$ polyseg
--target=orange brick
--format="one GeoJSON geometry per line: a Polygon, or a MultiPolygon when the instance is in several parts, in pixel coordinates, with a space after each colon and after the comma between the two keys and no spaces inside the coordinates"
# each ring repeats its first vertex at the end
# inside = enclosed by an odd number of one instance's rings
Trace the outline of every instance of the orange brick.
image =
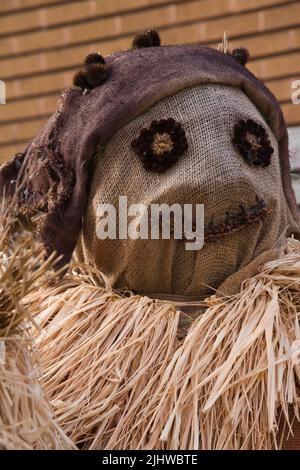
{"type": "Polygon", "coordinates": [[[50,4],[54,4],[59,2],[62,0],[11,0],[8,2],[2,1],[0,5],[0,12],[7,12],[16,11],[16,12],[20,9],[31,7],[39,7],[43,5],[43,3],[50,4]]]}
{"type": "Polygon", "coordinates": [[[7,143],[11,143],[13,140],[26,142],[36,135],[43,126],[47,121],[47,117],[42,119],[14,124],[4,125],[0,125],[0,145],[3,146],[7,143]]]}
{"type": "Polygon", "coordinates": [[[25,146],[26,142],[22,143],[19,143],[14,145],[4,146],[0,146],[0,163],[2,163],[10,159],[18,152],[22,151],[22,150],[25,146]]]}
{"type": "Polygon", "coordinates": [[[273,57],[265,59],[256,60],[249,63],[249,69],[256,75],[260,78],[264,80],[268,80],[285,75],[289,75],[293,76],[300,73],[300,52],[295,52],[283,56],[273,57]]]}
{"type": "MultiPolygon", "coordinates": [[[[223,18],[206,23],[202,23],[183,27],[175,27],[165,31],[162,36],[166,43],[187,42],[191,40],[206,42],[212,39],[221,38],[221,31],[229,29],[229,20],[230,22],[230,30],[233,46],[235,43],[234,37],[240,33],[243,24],[247,22],[247,28],[243,28],[243,33],[257,30],[259,26],[259,13],[257,12],[237,17],[223,18]]],[[[0,65],[2,72],[2,78],[21,75],[29,73],[38,73],[47,69],[49,70],[67,67],[76,67],[81,63],[80,54],[84,57],[86,51],[91,51],[90,46],[82,46],[72,49],[62,49],[57,52],[44,53],[21,57],[14,59],[4,60],[0,61],[0,65]]],[[[279,37],[276,41],[273,37],[265,40],[262,38],[257,40],[256,51],[264,51],[264,44],[269,44],[266,47],[271,53],[283,50],[289,50],[291,43],[299,44],[300,40],[300,30],[296,28],[290,32],[281,32],[279,37]]],[[[99,41],[99,50],[104,54],[127,47],[130,43],[130,38],[116,39],[118,40],[99,41]]],[[[77,31],[78,40],[85,40],[89,36],[95,36],[97,33],[93,33],[90,24],[84,24],[80,30],[80,35],[78,29],[74,28],[70,29],[70,39],[72,40],[72,35],[77,31]]],[[[46,45],[49,35],[54,35],[63,44],[68,34],[65,29],[44,32],[42,37],[46,45]]],[[[245,42],[245,46],[253,44],[255,44],[254,38],[249,38],[245,42]]],[[[280,13],[285,12],[291,5],[276,9],[280,13]]],[[[274,10],[265,12],[266,17],[270,14],[274,14],[274,10]]],[[[284,25],[286,21],[286,16],[282,14],[283,21],[284,25]]],[[[168,21],[163,16],[160,21],[168,21]]],[[[300,13],[300,5],[296,5],[300,13]]],[[[29,34],[29,40],[34,38],[29,34]]],[[[126,28],[130,28],[130,25],[126,24],[126,28]]],[[[161,10],[166,12],[167,8],[161,10]]],[[[177,9],[180,10],[178,4],[177,9]]]]}
{"type": "Polygon", "coordinates": [[[290,101],[291,99],[291,95],[294,91],[291,86],[294,81],[300,79],[300,72],[298,76],[296,76],[296,75],[292,77],[287,79],[275,80],[265,82],[266,85],[279,101],[290,101]]]}
{"type": "Polygon", "coordinates": [[[9,120],[15,120],[26,117],[31,118],[53,112],[57,108],[58,102],[58,96],[52,96],[50,97],[44,97],[32,99],[27,99],[23,101],[19,101],[11,103],[8,101],[6,105],[0,107],[0,124],[9,120]]]}
{"type": "MultiPolygon", "coordinates": [[[[165,6],[159,7],[155,5],[150,11],[130,12],[116,18],[104,18],[89,22],[75,25],[70,24],[67,29],[67,34],[70,38],[70,42],[103,40],[107,37],[122,33],[130,34],[136,31],[150,27],[166,27],[182,21],[202,21],[197,40],[206,41],[217,39],[223,34],[224,29],[232,31],[232,34],[238,34],[256,31],[259,27],[260,12],[233,17],[223,18],[205,22],[208,17],[224,15],[233,10],[231,0],[200,0],[191,2],[186,1],[173,6],[165,6]]],[[[0,56],[14,51],[22,52],[34,50],[38,48],[46,48],[58,46],[64,43],[66,36],[63,27],[58,27],[53,30],[38,31],[33,33],[16,36],[13,41],[0,40],[0,56]]],[[[292,24],[296,24],[300,5],[295,5],[290,14],[291,4],[272,10],[266,10],[265,15],[268,28],[272,27],[273,16],[277,18],[278,27],[288,21],[292,24]]],[[[257,3],[252,0],[245,0],[235,3],[235,11],[242,13],[257,7],[257,3]]],[[[260,0],[260,8],[278,3],[282,3],[282,0],[260,0]]],[[[58,22],[62,16],[69,17],[62,10],[61,14],[57,14],[58,22]]],[[[73,7],[76,11],[76,3],[73,7]]]]}
{"type": "Polygon", "coordinates": [[[130,42],[127,38],[125,38],[112,41],[108,41],[93,45],[80,46],[70,49],[62,48],[57,52],[42,53],[29,56],[0,60],[1,79],[4,80],[8,77],[17,77],[24,74],[40,73],[48,70],[59,69],[63,69],[67,67],[80,67],[83,63],[85,57],[89,52],[93,51],[95,47],[104,55],[110,54],[116,50],[128,49],[130,42]]]}
{"type": "Polygon", "coordinates": [[[289,103],[284,105],[282,107],[286,121],[290,126],[296,126],[300,125],[300,104],[296,105],[296,104],[289,103]]]}
{"type": "MultiPolygon", "coordinates": [[[[103,15],[125,10],[128,11],[149,5],[153,6],[157,5],[163,5],[170,0],[153,0],[149,1],[133,0],[128,1],[120,0],[114,2],[110,1],[103,2],[103,0],[98,0],[96,3],[92,0],[86,0],[79,2],[66,1],[65,4],[49,7],[43,7],[43,2],[32,2],[32,6],[37,6],[38,8],[32,11],[19,12],[16,7],[16,13],[9,16],[0,17],[0,30],[3,35],[8,33],[25,31],[31,29],[52,26],[66,21],[71,23],[73,21],[92,18],[96,15],[103,15]]],[[[20,1],[20,7],[25,7],[26,2],[20,1]]],[[[61,0],[52,1],[53,5],[61,0]]],[[[175,3],[181,0],[173,0],[175,3]]]]}
{"type": "Polygon", "coordinates": [[[17,80],[7,83],[7,98],[8,104],[11,99],[38,93],[49,93],[57,90],[57,95],[66,88],[72,85],[72,77],[75,72],[59,72],[61,73],[40,76],[32,77],[20,80],[17,80]]]}
{"type": "Polygon", "coordinates": [[[242,45],[248,49],[250,53],[251,58],[257,58],[261,56],[265,56],[276,53],[287,52],[300,48],[300,27],[282,31],[278,31],[266,34],[258,35],[249,38],[234,40],[230,41],[230,47],[238,47],[242,45]]]}

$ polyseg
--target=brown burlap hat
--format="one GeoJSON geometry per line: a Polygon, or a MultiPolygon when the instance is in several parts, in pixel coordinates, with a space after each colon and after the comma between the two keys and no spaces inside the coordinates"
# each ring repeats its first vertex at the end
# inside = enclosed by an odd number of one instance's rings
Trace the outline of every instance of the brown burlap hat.
{"type": "Polygon", "coordinates": [[[211,288],[227,292],[235,292],[243,279],[252,275],[258,266],[275,257],[284,238],[299,233],[299,220],[293,191],[291,186],[287,130],[281,109],[273,95],[244,65],[245,51],[236,51],[231,54],[198,45],[160,46],[157,34],[153,32],[135,39],[133,49],[113,54],[104,59],[97,53],[87,57],[84,70],[76,74],[74,82],[77,86],[66,90],[61,98],[59,109],[24,151],[2,167],[0,173],[2,190],[13,198],[13,212],[29,221],[50,254],[55,249],[68,263],[76,246],[79,259],[95,266],[103,272],[114,286],[152,295],[167,294],[194,296],[207,295],[211,288]],[[200,251],[187,251],[181,240],[124,240],[119,238],[102,240],[97,236],[97,208],[101,203],[117,206],[119,196],[128,196],[128,204],[143,203],[148,207],[155,203],[204,204],[205,220],[205,245],[200,251]]]}

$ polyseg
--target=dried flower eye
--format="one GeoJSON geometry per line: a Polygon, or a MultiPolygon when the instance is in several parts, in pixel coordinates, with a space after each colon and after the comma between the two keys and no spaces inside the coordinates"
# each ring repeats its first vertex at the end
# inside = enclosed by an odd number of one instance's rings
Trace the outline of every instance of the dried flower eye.
{"type": "Polygon", "coordinates": [[[178,161],[178,158],[188,149],[188,144],[186,139],[185,132],[180,123],[176,122],[172,117],[167,119],[157,120],[153,121],[148,129],[142,129],[138,138],[132,141],[131,146],[143,164],[145,169],[160,173],[165,171],[178,161]]]}
{"type": "Polygon", "coordinates": [[[267,133],[263,126],[249,118],[248,120],[240,120],[234,127],[233,144],[249,165],[265,167],[269,165],[271,160],[271,157],[274,151],[267,133]]]}

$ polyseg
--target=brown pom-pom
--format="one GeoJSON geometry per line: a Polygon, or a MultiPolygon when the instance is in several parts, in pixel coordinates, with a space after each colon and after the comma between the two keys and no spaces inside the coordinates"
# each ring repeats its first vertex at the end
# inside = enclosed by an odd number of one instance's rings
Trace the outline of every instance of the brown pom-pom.
{"type": "Polygon", "coordinates": [[[77,86],[83,89],[83,90],[90,87],[89,86],[87,82],[86,72],[83,70],[79,70],[81,71],[76,72],[73,78],[73,82],[74,86],[77,86]]]}
{"type": "Polygon", "coordinates": [[[238,48],[236,48],[231,51],[230,54],[232,57],[233,58],[242,65],[245,66],[249,60],[250,55],[248,50],[246,48],[242,47],[238,48]]]}
{"type": "Polygon", "coordinates": [[[103,65],[105,64],[105,60],[101,54],[99,53],[91,53],[89,54],[88,54],[84,62],[85,65],[88,65],[98,63],[103,65]]]}
{"type": "Polygon", "coordinates": [[[157,47],[161,45],[161,42],[160,37],[157,31],[152,29],[148,31],[139,33],[134,37],[132,44],[132,48],[134,49],[138,48],[157,47]]]}
{"type": "Polygon", "coordinates": [[[92,63],[94,64],[87,65],[86,68],[86,80],[89,88],[95,88],[99,86],[105,82],[108,76],[108,72],[106,68],[101,64],[99,62],[98,64],[92,63]]]}
{"type": "Polygon", "coordinates": [[[73,84],[83,89],[91,89],[95,88],[99,86],[107,79],[108,75],[108,71],[105,66],[105,60],[100,53],[90,53],[86,58],[84,62],[84,69],[77,72],[74,76],[73,80],[73,84]]]}

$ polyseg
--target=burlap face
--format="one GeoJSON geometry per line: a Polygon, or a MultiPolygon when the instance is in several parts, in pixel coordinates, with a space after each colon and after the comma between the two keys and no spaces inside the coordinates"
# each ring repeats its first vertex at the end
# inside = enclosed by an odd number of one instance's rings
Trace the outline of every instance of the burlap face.
{"type": "Polygon", "coordinates": [[[203,296],[211,292],[210,288],[217,289],[231,276],[272,249],[279,246],[281,238],[289,234],[289,214],[282,187],[277,141],[261,114],[245,94],[239,88],[208,84],[186,89],[175,95],[163,99],[146,112],[130,122],[112,137],[105,148],[100,150],[95,158],[93,175],[87,209],[84,217],[82,237],[77,248],[78,257],[102,270],[116,288],[126,287],[136,292],[148,294],[171,294],[203,296]],[[237,212],[242,204],[248,207],[253,205],[257,196],[266,202],[271,211],[266,217],[239,231],[226,236],[222,240],[206,243],[200,251],[187,251],[184,242],[177,240],[141,240],[99,239],[96,232],[97,222],[97,207],[101,204],[111,204],[118,208],[119,196],[127,196],[129,205],[143,202],[148,207],[154,203],[204,204],[205,224],[209,223],[212,217],[217,221],[223,220],[227,211],[237,212]],[[131,147],[131,141],[138,136],[142,128],[149,127],[152,121],[170,117],[180,122],[185,131],[189,147],[187,151],[174,166],[162,174],[146,171],[131,147]],[[240,120],[254,119],[266,129],[274,151],[270,165],[266,168],[249,166],[232,143],[234,125],[240,120]]]}

